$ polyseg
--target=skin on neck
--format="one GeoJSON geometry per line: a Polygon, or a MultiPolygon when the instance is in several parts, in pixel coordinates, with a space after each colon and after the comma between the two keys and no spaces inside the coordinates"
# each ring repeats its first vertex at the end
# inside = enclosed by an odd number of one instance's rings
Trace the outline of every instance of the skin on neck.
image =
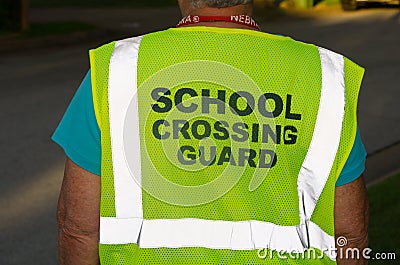
{"type": "MultiPolygon", "coordinates": [[[[195,16],[226,16],[241,15],[245,15],[252,16],[253,11],[253,7],[251,3],[247,4],[223,8],[203,7],[199,8],[193,7],[190,0],[178,0],[182,15],[185,17],[189,15],[195,16]]],[[[202,22],[187,26],[206,26],[215,27],[234,28],[253,29],[244,25],[227,22],[202,22]]]]}

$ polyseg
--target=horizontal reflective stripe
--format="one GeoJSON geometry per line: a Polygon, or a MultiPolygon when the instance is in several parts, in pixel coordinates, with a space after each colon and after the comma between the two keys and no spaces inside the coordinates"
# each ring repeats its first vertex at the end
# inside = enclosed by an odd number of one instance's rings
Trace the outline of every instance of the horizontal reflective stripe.
{"type": "MultiPolygon", "coordinates": [[[[258,221],[246,221],[240,222],[207,220],[197,219],[171,219],[147,220],[135,218],[125,219],[111,218],[101,217],[101,224],[100,244],[136,244],[141,248],[161,248],[202,247],[212,249],[253,250],[265,248],[292,253],[302,253],[307,248],[304,243],[300,241],[299,231],[307,229],[299,226],[280,226],[270,223],[258,221]]],[[[308,228],[308,232],[310,236],[310,246],[322,250],[330,250],[335,246],[334,238],[326,233],[315,224],[310,222],[308,228]]],[[[334,256],[327,251],[327,255],[334,260],[334,256]]]]}
{"type": "Polygon", "coordinates": [[[120,244],[137,243],[141,229],[142,224],[144,219],[138,218],[108,218],[100,217],[100,243],[105,244],[120,244]]]}
{"type": "Polygon", "coordinates": [[[332,236],[328,234],[324,231],[316,224],[312,222],[311,221],[308,225],[308,229],[310,242],[310,248],[315,248],[320,250],[324,252],[330,259],[335,260],[336,260],[336,251],[335,246],[336,248],[336,242],[334,236],[332,236]]]}

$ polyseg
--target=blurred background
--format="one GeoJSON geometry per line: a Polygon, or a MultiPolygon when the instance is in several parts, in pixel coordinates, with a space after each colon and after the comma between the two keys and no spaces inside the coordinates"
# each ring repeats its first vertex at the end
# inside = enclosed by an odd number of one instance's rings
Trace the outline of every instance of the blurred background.
{"type": "MultiPolygon", "coordinates": [[[[57,264],[56,204],[63,173],[64,153],[49,139],[88,69],[88,50],[113,40],[168,28],[174,27],[181,17],[175,0],[0,0],[0,151],[0,261],[0,265],[29,264],[57,264]]],[[[371,203],[370,245],[375,253],[385,253],[391,260],[372,259],[369,264],[400,264],[400,202],[398,198],[400,187],[400,116],[399,111],[400,85],[400,16],[398,0],[341,0],[256,0],[255,17],[264,31],[283,35],[331,49],[344,55],[367,69],[359,100],[359,126],[362,138],[368,152],[366,177],[371,203]],[[397,255],[395,261],[390,253],[397,255]]]]}

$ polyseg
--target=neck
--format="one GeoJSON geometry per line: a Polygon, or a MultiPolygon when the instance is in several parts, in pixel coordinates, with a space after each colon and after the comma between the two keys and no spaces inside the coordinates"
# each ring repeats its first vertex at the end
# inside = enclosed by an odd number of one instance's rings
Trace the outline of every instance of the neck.
{"type": "MultiPolygon", "coordinates": [[[[245,15],[252,16],[252,6],[248,4],[249,5],[240,5],[224,8],[218,8],[206,7],[189,10],[183,13],[185,17],[189,15],[194,16],[226,16],[245,15]]],[[[187,25],[190,26],[207,26],[214,27],[235,28],[252,29],[252,28],[242,25],[229,22],[219,21],[213,22],[203,22],[197,23],[193,25],[187,25]]]]}
{"type": "Polygon", "coordinates": [[[242,15],[246,15],[251,16],[252,14],[252,10],[251,5],[239,5],[230,7],[223,8],[219,8],[205,7],[192,10],[187,14],[186,15],[210,16],[223,16],[242,15]]]}

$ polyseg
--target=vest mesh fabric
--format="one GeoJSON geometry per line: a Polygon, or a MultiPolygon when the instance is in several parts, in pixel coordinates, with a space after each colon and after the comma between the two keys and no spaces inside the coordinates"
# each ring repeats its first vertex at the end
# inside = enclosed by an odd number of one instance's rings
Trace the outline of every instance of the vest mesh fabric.
{"type": "MultiPolygon", "coordinates": [[[[181,207],[168,204],[156,199],[147,193],[143,193],[144,219],[163,219],[196,218],[212,220],[229,220],[233,221],[256,220],[269,222],[284,226],[294,226],[299,224],[299,212],[297,188],[297,177],[310,143],[319,104],[321,81],[321,66],[317,47],[294,41],[290,38],[243,30],[228,30],[197,27],[196,28],[172,29],[145,35],[139,51],[138,72],[138,87],[155,73],[169,66],[187,61],[204,60],[218,61],[233,66],[248,75],[265,93],[272,92],[280,95],[286,105],[286,94],[293,95],[292,111],[302,115],[301,121],[285,119],[284,114],[275,119],[275,123],[282,126],[291,125],[296,127],[298,139],[295,145],[277,144],[276,149],[278,164],[270,170],[266,179],[256,191],[248,192],[248,186],[255,168],[247,167],[237,185],[222,197],[210,203],[193,207],[181,207]]],[[[140,249],[135,243],[125,245],[100,245],[101,264],[311,264],[309,259],[280,259],[274,252],[272,258],[260,259],[256,250],[251,251],[220,250],[201,248],[174,248],[140,249]]],[[[330,235],[334,235],[334,195],[335,183],[351,150],[356,131],[356,112],[357,98],[363,72],[361,68],[345,58],[346,111],[339,149],[327,183],[319,199],[311,219],[330,235]]],[[[109,60],[116,44],[112,43],[91,51],[91,61],[94,102],[96,115],[101,131],[102,143],[102,186],[101,217],[115,217],[114,190],[110,142],[110,128],[108,120],[108,72],[109,60]]],[[[185,185],[199,185],[212,180],[219,173],[217,167],[210,167],[195,173],[182,172],[179,168],[169,165],[167,156],[159,150],[159,143],[146,136],[152,132],[144,123],[140,125],[142,135],[151,140],[142,140],[142,154],[147,152],[153,155],[154,161],[166,161],[155,165],[161,171],[165,170],[167,179],[185,185]]],[[[178,85],[170,90],[174,91],[185,86],[195,89],[201,96],[201,89],[207,86],[211,89],[211,96],[216,98],[216,90],[225,88],[215,84],[207,84],[202,81],[178,85]]],[[[145,91],[139,91],[139,106],[143,111],[153,103],[145,91]]],[[[323,259],[313,260],[312,264],[335,264],[326,255],[323,259]]],[[[264,123],[256,119],[253,114],[243,118],[244,123],[264,123]]],[[[150,115],[147,119],[151,121],[168,117],[150,115]]],[[[251,143],[250,147],[255,149],[260,148],[259,144],[251,143]]],[[[142,161],[143,168],[147,168],[149,161],[142,161]]],[[[232,93],[227,89],[227,100],[232,93]]],[[[198,141],[191,141],[194,146],[198,145],[198,141]]]]}
{"type": "Polygon", "coordinates": [[[359,90],[361,85],[364,69],[357,65],[353,62],[346,58],[345,57],[344,74],[344,78],[346,90],[346,108],[343,126],[339,148],[336,157],[335,162],[333,166],[327,183],[320,197],[313,214],[311,220],[319,225],[323,230],[332,235],[334,235],[334,226],[329,224],[334,224],[334,191],[336,182],[345,164],[350,153],[349,145],[352,146],[355,140],[357,127],[357,118],[356,116],[359,90]]]}
{"type": "Polygon", "coordinates": [[[93,96],[93,100],[97,122],[98,122],[101,134],[101,152],[102,156],[101,165],[101,203],[100,216],[115,216],[115,204],[114,183],[111,147],[110,126],[108,119],[109,115],[108,100],[108,78],[110,58],[114,48],[115,42],[108,44],[99,49],[90,51],[91,73],[93,96]]]}
{"type": "MultiPolygon", "coordinates": [[[[203,60],[216,61],[231,65],[248,75],[260,88],[262,93],[273,92],[281,96],[286,106],[286,94],[293,94],[292,112],[302,112],[302,121],[286,120],[284,113],[275,119],[275,124],[283,126],[292,125],[305,135],[299,135],[297,145],[286,145],[280,144],[276,145],[279,163],[269,171],[267,179],[258,189],[250,193],[248,187],[255,168],[248,167],[234,188],[215,202],[195,207],[177,207],[166,204],[145,194],[143,201],[147,206],[144,210],[145,219],[182,218],[197,218],[215,220],[231,220],[236,221],[257,220],[290,226],[299,224],[299,212],[297,188],[297,176],[309,146],[318,108],[308,108],[309,102],[315,102],[318,107],[320,95],[321,71],[318,51],[315,46],[296,43],[287,38],[264,34],[260,37],[251,37],[239,31],[235,34],[228,34],[217,32],[172,30],[168,32],[161,32],[148,35],[143,38],[139,55],[138,86],[153,74],[169,66],[187,61],[203,60]],[[308,89],[316,93],[297,93],[308,89]],[[275,202],[273,207],[266,207],[271,201],[275,202]],[[305,60],[308,64],[307,68],[301,67],[305,60]],[[291,58],[299,64],[290,63],[291,58]],[[291,161],[284,161],[290,157],[291,161]]],[[[224,170],[224,166],[213,165],[200,171],[187,172],[169,163],[168,153],[160,152],[160,141],[148,136],[149,141],[145,143],[149,153],[153,155],[152,164],[156,164],[157,169],[163,172],[165,178],[180,185],[201,185],[211,181],[224,170]]],[[[181,87],[192,87],[200,96],[202,88],[211,88],[211,97],[217,97],[217,89],[226,90],[227,102],[233,92],[224,87],[203,82],[192,82],[171,88],[172,94],[181,87]]],[[[165,119],[171,122],[167,112],[165,115],[152,113],[146,120],[148,127],[141,131],[142,135],[151,134],[151,124],[157,119],[165,119]]],[[[149,107],[153,102],[148,92],[139,90],[139,111],[149,107]]],[[[245,124],[271,124],[270,119],[257,120],[255,115],[240,117],[245,124]]],[[[229,139],[225,141],[215,141],[218,149],[223,146],[238,145],[229,139]]],[[[180,137],[182,145],[198,146],[198,141],[192,140],[186,141],[180,137]]],[[[231,128],[233,122],[224,116],[216,115],[215,119],[225,120],[231,128]]],[[[250,143],[250,148],[257,150],[261,147],[259,143],[250,143]]],[[[149,165],[151,161],[143,161],[144,168],[149,165]]],[[[169,191],[163,190],[162,192],[174,194],[174,190],[169,191]]],[[[193,119],[204,119],[200,114],[193,119]]],[[[189,71],[203,71],[200,69],[189,69],[189,71]]],[[[219,72],[222,76],[230,74],[225,72],[219,72]]],[[[253,97],[258,100],[260,94],[253,97]]],[[[236,161],[238,154],[234,154],[236,161]]]]}

